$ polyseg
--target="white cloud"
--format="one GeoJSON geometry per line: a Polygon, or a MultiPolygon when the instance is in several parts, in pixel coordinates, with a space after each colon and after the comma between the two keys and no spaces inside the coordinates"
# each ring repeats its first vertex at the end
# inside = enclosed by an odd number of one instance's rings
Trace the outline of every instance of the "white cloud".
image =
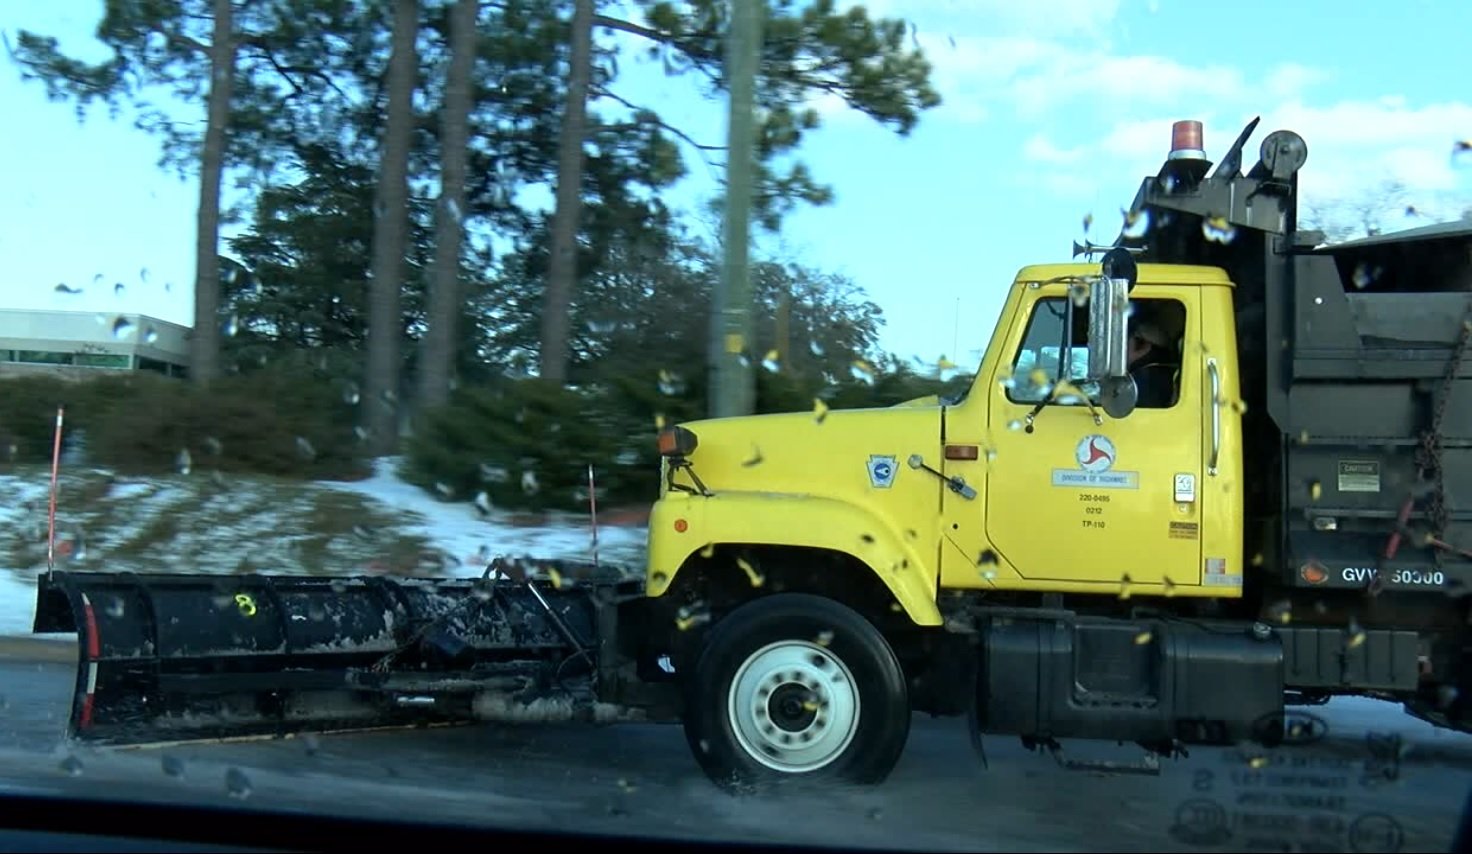
{"type": "Polygon", "coordinates": [[[1136,56],[1086,55],[1061,53],[1036,70],[1021,76],[1012,82],[1010,94],[1024,114],[1035,115],[1052,110],[1071,100],[1087,100],[1097,105],[1158,104],[1190,99],[1206,102],[1240,97],[1246,86],[1242,73],[1225,66],[1193,67],[1159,56],[1136,56]]]}
{"type": "MultiPolygon", "coordinates": [[[[955,103],[1008,104],[1022,119],[1033,121],[1060,108],[1087,105],[1093,112],[1128,111],[1175,103],[1200,104],[1238,103],[1266,92],[1275,101],[1294,99],[1328,76],[1321,71],[1296,63],[1283,64],[1253,78],[1229,65],[1197,65],[1160,55],[1119,55],[1099,48],[1095,42],[1082,43],[1020,35],[954,36],[920,32],[917,38],[932,66],[932,81],[944,102],[939,114],[961,119],[947,108],[955,103]]],[[[982,110],[970,110],[972,120],[986,113],[982,110]]]]}
{"type": "Polygon", "coordinates": [[[1029,0],[1025,3],[1014,0],[872,0],[862,3],[872,16],[910,19],[943,23],[964,18],[971,21],[984,21],[987,31],[995,33],[1048,32],[1057,36],[1098,33],[1114,21],[1119,12],[1120,0],[1029,0]]]}
{"type": "Polygon", "coordinates": [[[1042,134],[1035,134],[1025,142],[1023,154],[1027,159],[1047,164],[1062,165],[1076,163],[1088,153],[1085,147],[1078,147],[1066,149],[1058,147],[1042,134]]]}
{"type": "MultiPolygon", "coordinates": [[[[1255,164],[1261,140],[1274,130],[1291,129],[1308,143],[1309,159],[1299,178],[1305,202],[1322,207],[1361,203],[1392,181],[1404,187],[1404,201],[1433,218],[1455,215],[1472,201],[1472,163],[1460,164],[1451,157],[1454,140],[1465,138],[1472,127],[1472,103],[1455,101],[1414,106],[1401,96],[1366,100],[1346,100],[1314,107],[1294,98],[1266,112],[1244,151],[1244,170],[1255,164]]],[[[1187,118],[1203,120],[1207,155],[1218,161],[1253,114],[1219,110],[1201,113],[1181,112],[1118,122],[1095,142],[1069,146],[1039,133],[1025,143],[1021,154],[1029,160],[1046,165],[1055,176],[1049,186],[1055,190],[1084,187],[1056,174],[1062,169],[1081,178],[1104,171],[1144,176],[1158,167],[1168,151],[1172,121],[1187,118]]]]}
{"type": "Polygon", "coordinates": [[[1297,97],[1316,84],[1327,81],[1332,76],[1323,70],[1301,65],[1297,63],[1287,63],[1277,67],[1268,75],[1263,88],[1271,99],[1280,100],[1297,97]]]}

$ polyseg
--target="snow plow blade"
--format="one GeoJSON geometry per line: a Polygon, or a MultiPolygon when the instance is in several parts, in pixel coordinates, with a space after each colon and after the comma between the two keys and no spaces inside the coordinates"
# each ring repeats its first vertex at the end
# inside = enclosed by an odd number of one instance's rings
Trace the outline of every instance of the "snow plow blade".
{"type": "Polygon", "coordinates": [[[490,696],[522,702],[549,695],[580,697],[579,683],[590,684],[600,643],[599,606],[619,597],[639,595],[638,582],[563,583],[587,568],[565,562],[537,562],[560,583],[482,579],[202,575],[52,572],[39,577],[34,633],[77,632],[79,651],[77,687],[67,728],[71,737],[95,743],[138,744],[475,720],[475,704],[490,696]]]}

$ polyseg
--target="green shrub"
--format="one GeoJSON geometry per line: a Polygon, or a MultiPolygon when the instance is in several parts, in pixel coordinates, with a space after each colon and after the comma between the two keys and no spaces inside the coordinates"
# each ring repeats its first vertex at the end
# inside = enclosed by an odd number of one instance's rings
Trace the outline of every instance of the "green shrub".
{"type": "Polygon", "coordinates": [[[302,367],[284,366],[224,377],[206,389],[150,373],[110,374],[72,383],[28,378],[0,381],[0,437],[16,444],[18,461],[49,461],[56,404],[66,403],[65,445],[85,433],[88,460],[129,473],[150,474],[182,469],[185,451],[190,470],[253,473],[306,478],[360,477],[368,470],[354,431],[355,414],[337,383],[302,367]]]}
{"type": "Polygon", "coordinates": [[[78,427],[86,424],[92,400],[91,390],[86,383],[61,381],[53,377],[24,376],[0,379],[0,461],[19,463],[48,463],[52,457],[57,409],[62,405],[66,409],[63,442],[64,451],[73,446],[78,427]]]}
{"type": "Polygon", "coordinates": [[[588,465],[594,466],[599,500],[613,504],[652,501],[658,489],[658,461],[654,447],[655,425],[652,415],[632,412],[619,406],[619,395],[612,389],[563,389],[535,379],[499,381],[490,385],[458,388],[447,406],[425,413],[408,444],[402,477],[453,500],[472,500],[483,490],[493,506],[504,508],[583,510],[587,508],[588,465]]]}

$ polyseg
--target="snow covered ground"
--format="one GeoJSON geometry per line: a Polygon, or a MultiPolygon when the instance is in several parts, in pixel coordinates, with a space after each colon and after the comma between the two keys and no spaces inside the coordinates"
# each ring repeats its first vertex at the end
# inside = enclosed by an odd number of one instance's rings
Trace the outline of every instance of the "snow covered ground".
{"type": "MultiPolygon", "coordinates": [[[[351,574],[400,573],[479,576],[488,561],[498,556],[590,560],[594,549],[590,518],[564,514],[548,516],[543,524],[528,526],[504,510],[484,512],[469,502],[450,502],[396,477],[397,459],[378,460],[373,476],[360,482],[292,482],[195,473],[157,478],[129,478],[98,470],[63,470],[57,516],[57,566],[98,571],[351,574]]],[[[34,612],[36,577],[45,569],[49,470],[38,467],[24,473],[0,476],[0,636],[29,634],[34,612]]],[[[642,573],[646,528],[603,524],[598,529],[599,562],[642,573]]]]}

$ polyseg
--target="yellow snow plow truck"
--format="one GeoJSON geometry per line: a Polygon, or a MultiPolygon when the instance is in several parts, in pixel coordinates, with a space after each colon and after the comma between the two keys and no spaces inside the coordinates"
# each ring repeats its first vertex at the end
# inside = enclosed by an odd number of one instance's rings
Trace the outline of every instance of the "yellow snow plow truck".
{"type": "Polygon", "coordinates": [[[904,750],[913,711],[968,717],[974,734],[1010,734],[1051,750],[1070,738],[1138,743],[1155,764],[1193,744],[1278,743],[1291,736],[1286,708],[1352,693],[1387,698],[1440,727],[1470,728],[1468,583],[1472,576],[1472,373],[1463,362],[1472,327],[1472,227],[1450,224],[1330,246],[1297,225],[1298,174],[1308,158],[1304,139],[1286,129],[1267,135],[1245,173],[1242,157],[1255,120],[1216,165],[1206,159],[1199,122],[1177,122],[1161,171],[1143,180],[1115,245],[1074,247],[1095,260],[1024,267],[1015,278],[970,389],[961,397],[890,408],[716,419],[671,426],[658,437],[663,467],[643,581],[619,582],[559,561],[500,561],[475,580],[49,572],[40,582],[34,631],[79,633],[79,666],[70,735],[105,744],[496,718],[533,703],[596,721],[612,715],[682,723],[697,762],[719,784],[819,777],[871,784],[885,778],[904,750]]]}

